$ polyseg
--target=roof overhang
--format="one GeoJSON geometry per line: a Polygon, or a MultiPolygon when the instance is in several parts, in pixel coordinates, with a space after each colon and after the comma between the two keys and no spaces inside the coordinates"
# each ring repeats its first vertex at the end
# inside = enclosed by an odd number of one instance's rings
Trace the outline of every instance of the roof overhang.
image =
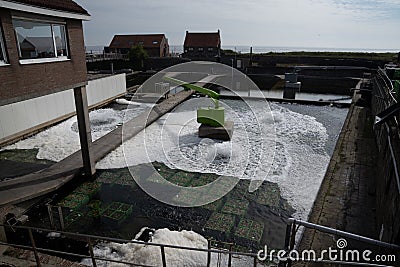
{"type": "Polygon", "coordinates": [[[1,0],[0,1],[0,8],[4,8],[14,10],[32,13],[50,16],[66,18],[73,19],[88,21],[91,19],[91,16],[89,15],[82,14],[56,10],[39,7],[12,2],[1,0]]]}

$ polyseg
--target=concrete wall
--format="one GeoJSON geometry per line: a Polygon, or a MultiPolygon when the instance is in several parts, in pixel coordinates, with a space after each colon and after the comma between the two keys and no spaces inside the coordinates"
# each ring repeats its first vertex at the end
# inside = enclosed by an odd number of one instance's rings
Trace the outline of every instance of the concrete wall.
{"type": "MultiPolygon", "coordinates": [[[[72,90],[63,91],[11,104],[0,106],[0,144],[2,144],[22,137],[71,116],[75,113],[74,95],[72,90]]],[[[109,100],[126,92],[126,87],[125,74],[118,74],[120,75],[111,76],[100,79],[89,81],[87,86],[88,104],[92,107],[96,105],[103,104],[109,100]]]]}
{"type": "Polygon", "coordinates": [[[253,54],[253,62],[257,62],[261,66],[265,67],[270,66],[284,65],[288,64],[293,65],[303,65],[326,66],[352,66],[365,67],[375,69],[377,69],[378,66],[383,67],[386,62],[379,60],[374,60],[359,58],[336,58],[323,56],[298,56],[290,55],[286,56],[282,55],[265,55],[253,54]]]}
{"type": "Polygon", "coordinates": [[[126,81],[125,74],[119,74],[117,75],[111,76],[100,79],[93,80],[88,82],[87,89],[88,101],[88,105],[91,106],[99,104],[118,95],[122,94],[126,92],[126,81]]]}

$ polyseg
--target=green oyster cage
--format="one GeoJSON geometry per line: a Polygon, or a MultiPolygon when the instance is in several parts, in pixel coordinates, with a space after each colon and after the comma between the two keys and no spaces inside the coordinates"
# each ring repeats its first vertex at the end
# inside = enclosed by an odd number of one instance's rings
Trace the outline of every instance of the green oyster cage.
{"type": "Polygon", "coordinates": [[[218,213],[216,212],[211,215],[210,219],[206,222],[205,227],[207,229],[216,231],[224,233],[229,233],[233,227],[235,222],[235,217],[232,215],[222,213],[218,213]]]}
{"type": "Polygon", "coordinates": [[[97,182],[85,182],[76,189],[57,204],[57,205],[62,207],[67,208],[74,210],[77,210],[88,203],[93,196],[100,190],[101,184],[97,182]]]}
{"type": "Polygon", "coordinates": [[[128,168],[124,168],[123,170],[119,171],[119,178],[114,182],[117,184],[128,186],[132,187],[132,188],[136,187],[136,183],[134,177],[132,176],[137,176],[134,171],[132,174],[131,174],[128,168]]]}
{"type": "Polygon", "coordinates": [[[272,187],[266,187],[265,190],[260,191],[258,192],[258,196],[256,200],[256,202],[262,205],[266,205],[270,207],[277,208],[281,207],[280,206],[280,193],[279,189],[272,187]]]}
{"type": "Polygon", "coordinates": [[[193,178],[194,176],[194,174],[183,172],[178,172],[168,179],[170,182],[176,184],[174,185],[183,186],[188,186],[193,178]]]}
{"type": "Polygon", "coordinates": [[[73,211],[75,212],[72,212],[66,216],[64,220],[66,225],[68,226],[69,225],[82,218],[83,214],[84,213],[73,211]]]}
{"type": "Polygon", "coordinates": [[[212,211],[217,211],[220,207],[222,204],[223,200],[222,199],[218,199],[220,200],[217,200],[206,205],[202,206],[202,208],[212,211]]]}
{"type": "Polygon", "coordinates": [[[225,204],[222,209],[223,212],[237,215],[244,215],[247,211],[247,210],[249,203],[246,199],[242,199],[228,198],[227,202],[225,204]]]}
{"type": "Polygon", "coordinates": [[[215,181],[219,176],[214,174],[200,174],[198,178],[197,179],[193,179],[190,184],[191,187],[198,187],[206,185],[215,181]]]}
{"type": "Polygon", "coordinates": [[[106,207],[106,208],[101,211],[101,217],[106,220],[111,220],[111,221],[120,223],[126,219],[131,214],[133,210],[133,206],[129,204],[118,202],[113,202],[107,206],[106,207]]]}
{"type": "Polygon", "coordinates": [[[235,232],[235,236],[251,241],[260,242],[261,239],[263,234],[264,229],[264,225],[261,223],[245,218],[241,218],[239,224],[236,228],[235,232]]]}
{"type": "Polygon", "coordinates": [[[101,171],[97,178],[97,182],[103,183],[106,184],[112,184],[114,183],[120,178],[118,174],[114,172],[106,171],[101,171]]]}
{"type": "Polygon", "coordinates": [[[74,193],[79,194],[81,194],[89,196],[90,199],[92,197],[100,190],[101,184],[97,182],[87,182],[80,185],[76,190],[75,188],[74,193]]]}
{"type": "Polygon", "coordinates": [[[92,217],[99,217],[101,213],[101,207],[102,203],[101,200],[91,200],[87,205],[87,206],[89,209],[88,215],[92,217]]]}
{"type": "Polygon", "coordinates": [[[77,193],[72,193],[66,197],[61,201],[57,204],[58,206],[71,209],[72,210],[77,210],[88,203],[90,199],[88,195],[77,193]]]}

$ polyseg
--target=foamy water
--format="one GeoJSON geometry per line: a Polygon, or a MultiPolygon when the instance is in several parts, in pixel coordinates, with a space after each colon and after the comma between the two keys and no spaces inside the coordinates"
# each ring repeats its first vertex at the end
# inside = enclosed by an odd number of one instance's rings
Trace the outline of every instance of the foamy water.
{"type": "Polygon", "coordinates": [[[198,138],[197,134],[199,125],[195,120],[196,116],[195,108],[198,100],[191,100],[160,119],[138,135],[129,140],[98,163],[96,168],[103,169],[119,168],[157,161],[162,162],[171,168],[177,168],[187,171],[217,174],[255,180],[266,180],[277,183],[281,189],[282,195],[297,210],[293,217],[306,220],[315,198],[329,162],[329,156],[325,149],[328,135],[325,127],[313,117],[294,112],[275,104],[271,104],[272,116],[266,109],[264,101],[251,101],[252,111],[241,101],[226,101],[227,111],[227,118],[235,121],[235,129],[231,142],[221,142],[198,138]]]}
{"type": "MultiPolygon", "coordinates": [[[[160,248],[156,246],[136,244],[129,243],[125,244],[113,243],[104,243],[94,246],[94,252],[95,256],[108,259],[123,261],[149,266],[162,266],[162,262],[160,248]]],[[[160,229],[155,231],[151,239],[152,243],[164,244],[201,249],[208,249],[208,242],[206,238],[192,231],[172,231],[168,229],[160,229]]],[[[179,249],[165,248],[165,255],[167,266],[175,266],[198,267],[207,266],[207,252],[199,252],[179,249]]],[[[227,266],[228,260],[227,255],[213,253],[211,256],[211,266],[227,266]]],[[[251,266],[253,259],[248,257],[239,257],[235,256],[232,260],[233,267],[242,267],[251,266]]],[[[97,260],[97,266],[105,267],[112,266],[127,266],[129,265],[119,264],[102,261],[97,260]]],[[[91,266],[91,259],[85,259],[80,263],[91,266]]]]}
{"type": "MultiPolygon", "coordinates": [[[[39,149],[37,156],[38,159],[45,159],[57,162],[62,160],[80,149],[80,145],[77,121],[76,115],[69,119],[35,135],[29,138],[25,139],[3,148],[3,150],[12,149],[39,149]]],[[[92,140],[96,140],[100,138],[115,129],[125,121],[137,116],[145,110],[148,106],[144,104],[128,111],[126,110],[115,110],[110,108],[94,110],[89,115],[91,123],[92,140]]]]}
{"type": "MultiPolygon", "coordinates": [[[[227,118],[235,121],[234,135],[231,142],[221,142],[198,138],[197,133],[199,125],[196,121],[196,106],[205,104],[197,99],[186,102],[172,112],[162,117],[139,134],[111,153],[97,164],[96,168],[103,169],[119,168],[157,161],[165,163],[167,166],[193,172],[214,173],[221,175],[239,177],[243,179],[266,180],[277,183],[283,195],[296,210],[295,217],[306,220],[329,162],[329,157],[324,148],[328,137],[326,128],[313,117],[294,112],[276,104],[270,104],[271,113],[263,101],[251,101],[252,111],[241,101],[226,101],[227,111],[227,118]]],[[[59,161],[80,149],[75,116],[34,136],[7,147],[4,149],[39,149],[38,158],[59,161]]],[[[103,136],[125,121],[140,114],[147,106],[140,106],[128,111],[121,111],[110,109],[102,109],[91,112],[92,134],[94,140],[103,136]]]]}
{"type": "MultiPolygon", "coordinates": [[[[294,217],[298,219],[306,219],[310,211],[329,162],[329,157],[325,148],[328,138],[327,129],[314,117],[294,112],[281,105],[271,104],[268,108],[263,101],[251,101],[252,111],[241,101],[226,101],[227,118],[235,121],[234,134],[230,143],[198,138],[197,133],[199,125],[196,121],[196,107],[210,100],[200,99],[186,102],[171,113],[167,114],[112,152],[97,164],[97,168],[106,169],[119,168],[157,161],[165,163],[169,167],[195,172],[206,172],[249,179],[266,180],[277,183],[283,196],[296,211],[294,217]]],[[[32,137],[5,148],[8,149],[39,149],[38,158],[58,161],[80,149],[76,118],[72,118],[32,137]]],[[[151,248],[140,245],[106,243],[97,245],[94,254],[128,261],[132,259],[143,264],[159,264],[159,257],[149,256],[156,252],[151,248]]],[[[127,112],[110,109],[97,110],[90,113],[93,139],[98,139],[125,121],[138,115],[147,107],[140,106],[127,112]]],[[[204,237],[192,232],[176,232],[161,228],[152,242],[183,245],[202,248],[206,245],[204,237]]],[[[182,263],[186,262],[188,266],[201,266],[207,256],[203,253],[190,253],[167,250],[167,261],[182,263]]],[[[249,258],[235,259],[235,266],[248,266],[249,258]]],[[[103,263],[99,266],[117,266],[103,263]]],[[[156,248],[158,254],[160,249],[156,248]]]]}
{"type": "MultiPolygon", "coordinates": [[[[294,112],[284,107],[274,104],[270,106],[272,113],[264,114],[265,109],[264,102],[256,102],[252,103],[254,114],[244,104],[238,101],[227,101],[227,105],[233,108],[227,111],[228,119],[235,119],[235,131],[231,142],[218,142],[208,139],[201,139],[197,137],[198,125],[194,119],[197,113],[186,109],[193,109],[196,104],[189,101],[186,106],[181,106],[173,112],[164,116],[137,136],[131,139],[100,162],[97,167],[102,168],[115,168],[155,161],[161,161],[172,168],[177,168],[189,171],[211,172],[223,175],[239,176],[243,179],[264,179],[277,183],[281,190],[282,194],[296,210],[294,217],[301,219],[306,219],[314,201],[329,161],[329,157],[325,149],[328,135],[325,127],[313,117],[294,112]],[[267,123],[272,124],[272,117],[275,121],[273,134],[267,132],[272,127],[265,127],[267,123]],[[266,146],[274,143],[274,154],[271,154],[271,147],[266,146]],[[272,168],[268,168],[272,158],[274,159],[272,168]],[[255,116],[260,121],[258,126],[255,116]]],[[[139,245],[107,243],[96,247],[95,254],[102,257],[111,255],[114,259],[128,260],[143,264],[160,265],[159,249],[139,245]]],[[[207,243],[203,237],[192,232],[179,232],[163,229],[156,231],[154,242],[159,243],[186,245],[199,248],[205,248],[207,243]]],[[[167,262],[184,266],[204,266],[206,262],[206,253],[176,251],[167,251],[167,262]]],[[[252,264],[252,258],[234,258],[233,266],[248,266],[252,264]]],[[[217,265],[217,255],[212,256],[212,266],[217,265]]],[[[227,266],[227,257],[222,257],[222,266],[227,266]]],[[[107,266],[104,262],[102,266],[107,266]]]]}

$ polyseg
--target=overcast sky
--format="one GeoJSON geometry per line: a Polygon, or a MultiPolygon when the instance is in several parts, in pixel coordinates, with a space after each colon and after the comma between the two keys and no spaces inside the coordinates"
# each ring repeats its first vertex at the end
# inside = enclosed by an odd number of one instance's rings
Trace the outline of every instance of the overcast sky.
{"type": "Polygon", "coordinates": [[[400,0],[199,0],[111,0],[74,0],[89,11],[92,16],[92,20],[84,23],[86,45],[108,45],[114,34],[155,33],[165,33],[171,45],[182,45],[186,30],[193,31],[214,31],[221,30],[222,44],[224,45],[307,47],[387,49],[400,49],[400,0]]]}

